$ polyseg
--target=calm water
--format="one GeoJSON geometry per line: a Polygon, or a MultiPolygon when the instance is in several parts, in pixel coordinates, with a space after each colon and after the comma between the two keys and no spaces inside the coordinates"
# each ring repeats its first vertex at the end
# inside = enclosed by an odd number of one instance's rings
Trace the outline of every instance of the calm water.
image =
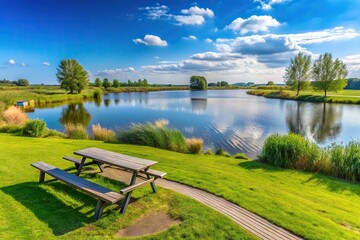
{"type": "Polygon", "coordinates": [[[49,128],[63,131],[63,124],[70,121],[82,123],[90,129],[92,124],[99,123],[104,127],[123,130],[129,127],[133,123],[144,123],[162,118],[168,119],[171,126],[181,130],[186,137],[198,137],[204,139],[205,149],[210,148],[214,149],[222,148],[232,153],[243,152],[255,157],[259,152],[266,137],[273,133],[285,133],[290,131],[302,134],[308,138],[325,146],[333,142],[346,143],[353,139],[360,139],[360,106],[354,105],[311,103],[266,98],[248,95],[245,90],[212,90],[210,91],[172,91],[141,93],[130,93],[110,94],[103,97],[102,101],[98,102],[70,103],[61,106],[36,109],[34,113],[29,113],[30,118],[39,118],[45,120],[49,128]]]}

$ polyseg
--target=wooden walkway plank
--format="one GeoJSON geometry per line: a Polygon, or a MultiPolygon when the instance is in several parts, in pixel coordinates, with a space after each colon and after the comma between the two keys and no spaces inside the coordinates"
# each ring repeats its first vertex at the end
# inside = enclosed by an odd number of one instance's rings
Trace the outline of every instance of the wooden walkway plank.
{"type": "Polygon", "coordinates": [[[299,240],[303,238],[301,238],[286,230],[282,228],[277,226],[272,223],[249,211],[243,208],[220,197],[214,195],[205,191],[182,184],[163,179],[158,179],[158,185],[178,192],[182,194],[192,198],[206,205],[227,216],[239,225],[255,235],[261,239],[272,240],[299,240]]]}

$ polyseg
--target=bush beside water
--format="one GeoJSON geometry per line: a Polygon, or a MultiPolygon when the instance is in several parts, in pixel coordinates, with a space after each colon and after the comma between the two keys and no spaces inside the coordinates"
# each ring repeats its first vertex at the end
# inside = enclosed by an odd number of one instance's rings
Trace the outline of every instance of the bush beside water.
{"type": "Polygon", "coordinates": [[[93,136],[95,140],[100,140],[106,142],[115,142],[116,140],[116,133],[113,131],[109,129],[101,127],[102,126],[98,123],[99,124],[92,125],[92,130],[93,136]]]}
{"type": "Polygon", "coordinates": [[[87,139],[89,138],[88,135],[86,128],[81,124],[71,123],[68,123],[64,124],[65,129],[65,133],[68,138],[73,139],[87,139]]]}
{"type": "Polygon", "coordinates": [[[353,181],[360,181],[360,142],[356,141],[351,142],[345,146],[335,144],[325,149],[320,148],[317,144],[311,142],[300,135],[290,133],[286,135],[273,134],[266,139],[262,150],[259,159],[264,162],[272,165],[284,168],[304,170],[317,172],[353,181]]]}
{"type": "Polygon", "coordinates": [[[28,120],[25,124],[23,128],[23,135],[26,136],[35,137],[39,137],[43,135],[46,131],[46,124],[44,121],[37,119],[33,120],[28,120]]]}

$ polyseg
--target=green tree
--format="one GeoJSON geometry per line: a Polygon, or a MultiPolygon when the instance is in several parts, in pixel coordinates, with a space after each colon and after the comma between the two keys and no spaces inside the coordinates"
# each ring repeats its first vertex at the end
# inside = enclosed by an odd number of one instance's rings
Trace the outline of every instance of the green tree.
{"type": "Polygon", "coordinates": [[[220,86],[226,86],[224,87],[229,86],[228,82],[224,81],[223,81],[221,81],[220,84],[220,86]]]}
{"type": "Polygon", "coordinates": [[[79,94],[88,84],[88,73],[83,68],[76,60],[72,59],[65,59],[60,61],[60,63],[57,69],[57,74],[56,74],[58,82],[60,83],[60,87],[64,89],[69,90],[72,95],[76,90],[79,94]]]}
{"type": "Polygon", "coordinates": [[[276,84],[272,81],[268,81],[267,86],[274,86],[276,84]]]}
{"type": "Polygon", "coordinates": [[[120,82],[116,79],[113,80],[113,85],[111,85],[115,88],[121,87],[120,86],[120,82]]]}
{"type": "Polygon", "coordinates": [[[221,85],[221,83],[219,82],[217,82],[216,86],[220,87],[221,85]]]}
{"type": "Polygon", "coordinates": [[[20,86],[29,86],[29,81],[26,79],[17,79],[19,80],[15,81],[15,85],[20,86]]]}
{"type": "Polygon", "coordinates": [[[325,53],[324,55],[320,55],[320,57],[314,62],[312,72],[314,80],[314,88],[324,91],[324,96],[326,97],[328,91],[336,91],[341,90],[345,88],[347,84],[346,78],[348,71],[345,64],[341,60],[337,59],[333,61],[331,53],[325,53]]]}
{"type": "Polygon", "coordinates": [[[111,83],[107,78],[104,78],[103,81],[102,86],[106,89],[110,87],[111,87],[112,84],[111,83]]]}
{"type": "Polygon", "coordinates": [[[206,78],[202,76],[192,76],[190,79],[190,88],[192,89],[203,90],[207,89],[207,85],[208,86],[206,78]]]}
{"type": "Polygon", "coordinates": [[[102,83],[100,79],[98,78],[96,78],[95,83],[96,88],[97,87],[101,87],[102,85],[102,83]]]}
{"type": "Polygon", "coordinates": [[[291,59],[289,67],[286,70],[284,78],[287,85],[291,87],[292,89],[297,91],[296,95],[297,97],[300,91],[300,90],[304,90],[308,89],[310,85],[311,69],[311,57],[310,55],[306,55],[300,52],[295,56],[296,57],[291,59]]]}

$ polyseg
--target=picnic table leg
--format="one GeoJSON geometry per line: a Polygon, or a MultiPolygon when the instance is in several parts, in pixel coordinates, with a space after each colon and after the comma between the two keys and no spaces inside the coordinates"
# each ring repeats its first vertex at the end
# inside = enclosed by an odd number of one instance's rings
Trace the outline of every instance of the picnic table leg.
{"type": "MultiPolygon", "coordinates": [[[[125,199],[123,201],[122,206],[120,212],[121,213],[125,213],[127,206],[130,200],[132,191],[131,191],[127,193],[125,199]]],[[[137,172],[134,171],[132,175],[131,182],[130,181],[130,186],[135,184],[137,175],[137,172]]]]}
{"type": "Polygon", "coordinates": [[[101,217],[103,210],[105,206],[105,202],[99,199],[96,206],[95,214],[94,216],[95,220],[97,220],[101,217]]]}
{"type": "Polygon", "coordinates": [[[80,165],[79,165],[77,170],[78,170],[76,174],[78,177],[80,174],[81,170],[84,165],[86,158],[87,157],[82,157],[82,159],[80,165]]]}

